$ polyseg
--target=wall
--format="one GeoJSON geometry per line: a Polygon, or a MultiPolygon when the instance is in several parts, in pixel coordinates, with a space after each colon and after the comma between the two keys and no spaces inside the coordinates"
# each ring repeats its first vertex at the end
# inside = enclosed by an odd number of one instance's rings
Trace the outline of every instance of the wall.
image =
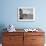
{"type": "Polygon", "coordinates": [[[10,24],[12,24],[17,28],[23,28],[21,29],[25,28],[27,28],[31,27],[29,28],[34,27],[32,28],[36,27],[34,28],[39,27],[46,28],[46,7],[45,3],[46,5],[46,0],[0,0],[0,9],[1,7],[0,12],[1,12],[0,17],[0,25],[3,25],[4,28],[4,24],[6,26],[10,24]],[[17,19],[17,8],[19,7],[34,7],[36,12],[36,20],[33,22],[18,22],[17,19]]]}

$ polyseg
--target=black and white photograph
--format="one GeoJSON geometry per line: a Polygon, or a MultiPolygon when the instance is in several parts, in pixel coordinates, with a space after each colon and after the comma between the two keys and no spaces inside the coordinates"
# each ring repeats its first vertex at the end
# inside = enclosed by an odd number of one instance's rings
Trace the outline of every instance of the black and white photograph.
{"type": "Polygon", "coordinates": [[[18,21],[35,21],[35,8],[27,7],[19,7],[18,10],[18,21]]]}

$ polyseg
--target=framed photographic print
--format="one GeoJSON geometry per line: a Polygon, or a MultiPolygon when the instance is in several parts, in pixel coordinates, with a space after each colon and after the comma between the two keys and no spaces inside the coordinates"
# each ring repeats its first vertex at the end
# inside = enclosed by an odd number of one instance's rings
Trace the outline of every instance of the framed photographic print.
{"type": "Polygon", "coordinates": [[[35,21],[35,8],[29,7],[19,7],[18,10],[17,16],[18,14],[17,18],[18,16],[18,21],[35,21]]]}

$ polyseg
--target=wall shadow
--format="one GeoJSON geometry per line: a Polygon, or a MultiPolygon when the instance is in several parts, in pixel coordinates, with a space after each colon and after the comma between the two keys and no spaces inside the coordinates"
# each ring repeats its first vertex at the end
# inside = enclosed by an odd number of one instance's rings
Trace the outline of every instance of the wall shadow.
{"type": "Polygon", "coordinates": [[[3,33],[4,32],[7,30],[5,28],[7,27],[3,24],[0,24],[0,43],[2,43],[3,33]],[[4,31],[4,29],[5,29],[5,30],[4,31]]]}

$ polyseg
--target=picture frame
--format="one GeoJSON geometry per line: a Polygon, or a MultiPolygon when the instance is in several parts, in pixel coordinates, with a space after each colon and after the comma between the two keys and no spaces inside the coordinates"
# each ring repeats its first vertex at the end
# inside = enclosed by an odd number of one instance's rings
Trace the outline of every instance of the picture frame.
{"type": "Polygon", "coordinates": [[[17,14],[18,16],[17,17],[18,21],[35,21],[35,8],[31,7],[19,7],[18,10],[17,14]]]}

